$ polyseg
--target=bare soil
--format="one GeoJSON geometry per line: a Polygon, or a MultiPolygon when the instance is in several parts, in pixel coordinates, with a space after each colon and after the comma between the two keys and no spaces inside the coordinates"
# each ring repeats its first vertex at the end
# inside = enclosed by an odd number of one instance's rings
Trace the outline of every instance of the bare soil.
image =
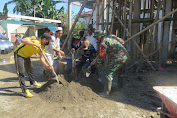
{"type": "MultiPolygon", "coordinates": [[[[67,80],[67,85],[63,86],[63,85],[57,83],[47,82],[47,80],[43,74],[43,67],[38,58],[32,58],[35,72],[35,77],[37,81],[44,85],[38,89],[29,87],[28,77],[26,77],[26,83],[31,93],[34,95],[33,98],[26,98],[21,95],[21,91],[16,73],[15,66],[12,58],[8,63],[1,63],[0,66],[0,104],[1,102],[0,109],[1,118],[23,118],[21,117],[30,118],[49,118],[47,117],[54,118],[105,118],[157,118],[161,117],[157,114],[156,109],[157,107],[161,106],[161,100],[153,89],[152,86],[177,86],[177,64],[172,64],[168,65],[163,71],[145,71],[141,73],[127,73],[124,77],[124,86],[122,90],[117,90],[116,79],[114,80],[112,90],[110,96],[105,98],[101,97],[96,93],[103,91],[103,84],[98,82],[96,78],[83,78],[78,82],[70,81],[73,79],[68,76],[59,75],[58,77],[62,78],[67,80]]],[[[9,54],[7,58],[13,56],[9,54]]],[[[0,54],[0,58],[3,59],[4,58],[0,54]]]]}

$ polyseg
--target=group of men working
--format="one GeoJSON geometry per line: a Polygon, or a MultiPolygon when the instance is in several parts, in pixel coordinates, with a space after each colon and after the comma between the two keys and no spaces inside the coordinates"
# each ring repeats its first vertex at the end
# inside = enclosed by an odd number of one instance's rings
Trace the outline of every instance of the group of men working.
{"type": "MultiPolygon", "coordinates": [[[[22,43],[15,49],[14,54],[15,63],[19,80],[20,85],[24,96],[26,97],[30,97],[34,96],[30,93],[25,84],[25,76],[24,74],[26,69],[26,71],[29,77],[31,87],[41,87],[41,83],[40,85],[34,78],[34,74],[32,64],[30,58],[33,55],[39,53],[41,62],[46,68],[45,73],[48,78],[48,79],[52,79],[53,62],[54,53],[55,51],[58,55],[60,61],[65,54],[60,48],[60,37],[61,37],[63,33],[63,29],[60,27],[56,27],[56,31],[54,36],[52,36],[48,33],[44,33],[38,41],[35,36],[27,37],[21,40],[22,43]],[[49,61],[50,65],[47,63],[43,55],[40,51],[46,52],[45,53],[49,61]]],[[[72,46],[71,52],[73,52],[81,46],[84,53],[81,58],[79,63],[74,67],[72,68],[76,70],[77,74],[80,72],[82,67],[85,63],[88,58],[91,65],[91,70],[92,74],[95,74],[96,65],[95,63],[99,64],[103,63],[103,59],[106,55],[110,55],[113,61],[109,64],[105,71],[105,76],[104,95],[108,95],[110,93],[112,84],[113,76],[114,73],[125,63],[126,63],[128,57],[128,53],[124,46],[123,47],[124,42],[122,39],[117,37],[113,35],[107,36],[102,32],[104,31],[97,31],[93,34],[93,27],[89,27],[88,32],[88,37],[87,35],[82,43],[79,40],[79,43],[72,46]],[[99,57],[96,62],[93,61],[96,57],[97,54],[99,54],[99,57]]],[[[75,39],[81,39],[83,36],[84,32],[80,32],[80,36],[76,36],[75,39]]]]}

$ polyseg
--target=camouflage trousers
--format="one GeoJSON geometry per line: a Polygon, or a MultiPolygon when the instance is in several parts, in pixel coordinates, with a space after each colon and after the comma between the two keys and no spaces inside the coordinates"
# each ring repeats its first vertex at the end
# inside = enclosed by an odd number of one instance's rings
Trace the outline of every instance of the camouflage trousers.
{"type": "Polygon", "coordinates": [[[124,58],[120,60],[116,60],[116,59],[109,64],[105,71],[105,78],[104,89],[104,93],[107,95],[110,93],[112,85],[113,75],[120,69],[121,69],[125,68],[125,64],[127,60],[127,58],[124,58]]]}
{"type": "Polygon", "coordinates": [[[125,68],[125,64],[127,60],[127,58],[125,57],[121,59],[112,59],[112,61],[108,66],[105,71],[105,75],[107,79],[112,80],[113,80],[113,76],[117,71],[117,70],[125,68]]]}

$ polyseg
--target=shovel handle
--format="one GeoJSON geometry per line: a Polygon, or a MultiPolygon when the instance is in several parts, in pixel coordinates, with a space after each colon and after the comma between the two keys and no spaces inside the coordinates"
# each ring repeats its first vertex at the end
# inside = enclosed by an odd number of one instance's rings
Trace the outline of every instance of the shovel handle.
{"type": "MultiPolygon", "coordinates": [[[[48,60],[44,52],[43,52],[41,48],[38,50],[40,50],[46,61],[49,66],[52,66],[48,60]]],[[[54,70],[52,69],[53,74],[56,76],[57,76],[54,70]]]]}
{"type": "Polygon", "coordinates": [[[46,56],[42,50],[43,49],[39,48],[40,51],[44,57],[46,61],[49,66],[52,66],[49,62],[46,56]]]}

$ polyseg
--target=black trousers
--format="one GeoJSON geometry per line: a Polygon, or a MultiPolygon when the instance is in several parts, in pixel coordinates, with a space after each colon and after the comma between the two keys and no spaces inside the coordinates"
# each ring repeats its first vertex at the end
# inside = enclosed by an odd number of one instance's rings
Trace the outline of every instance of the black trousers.
{"type": "MultiPolygon", "coordinates": [[[[82,59],[80,61],[76,66],[77,72],[79,73],[81,71],[82,67],[85,63],[88,58],[90,63],[94,60],[94,57],[89,56],[91,57],[86,57],[83,55],[82,54],[82,59]]],[[[95,64],[94,66],[93,64],[91,67],[91,73],[94,74],[95,74],[96,68],[95,64]]]]}
{"type": "Polygon", "coordinates": [[[27,88],[25,82],[25,69],[29,77],[30,83],[31,85],[34,84],[35,80],[34,79],[34,75],[33,68],[30,58],[25,58],[20,56],[15,52],[14,51],[14,56],[16,69],[19,80],[20,86],[22,90],[22,92],[26,92],[25,91],[27,88]]]}

